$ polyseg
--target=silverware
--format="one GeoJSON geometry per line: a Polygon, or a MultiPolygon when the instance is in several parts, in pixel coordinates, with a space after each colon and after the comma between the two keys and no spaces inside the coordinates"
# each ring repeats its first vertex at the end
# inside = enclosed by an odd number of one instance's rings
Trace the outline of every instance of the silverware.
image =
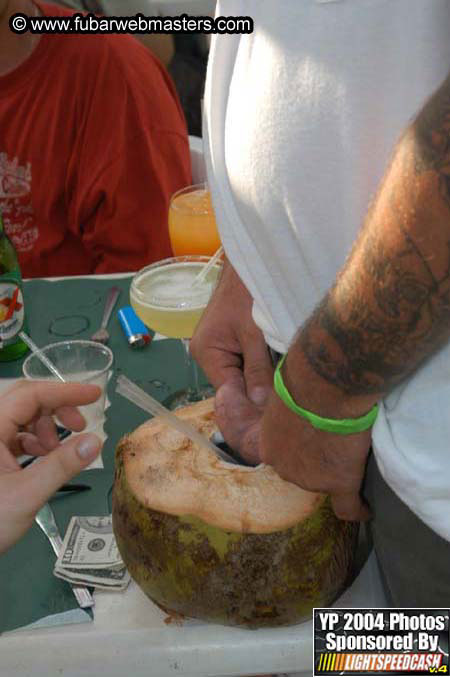
{"type": "MultiPolygon", "coordinates": [[[[58,557],[63,544],[52,510],[47,502],[36,515],[35,520],[47,537],[57,557],[58,557]]],[[[92,607],[95,603],[93,598],[88,589],[82,586],[76,586],[71,584],[72,590],[80,607],[85,608],[92,607]]]]}
{"type": "Polygon", "coordinates": [[[100,328],[92,335],[91,340],[104,344],[108,343],[109,337],[109,333],[106,328],[108,324],[110,317],[120,293],[120,289],[117,287],[113,287],[109,290],[105,306],[103,317],[100,328]]]}

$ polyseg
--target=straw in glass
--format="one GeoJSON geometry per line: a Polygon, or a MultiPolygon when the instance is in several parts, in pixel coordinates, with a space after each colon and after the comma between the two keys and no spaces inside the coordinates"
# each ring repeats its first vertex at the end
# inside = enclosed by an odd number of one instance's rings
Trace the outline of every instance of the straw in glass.
{"type": "Polygon", "coordinates": [[[55,366],[45,355],[25,332],[19,332],[19,336],[28,346],[34,355],[46,366],[48,370],[56,376],[61,382],[66,382],[66,380],[55,366]]]}
{"type": "Polygon", "coordinates": [[[209,272],[218,261],[221,257],[223,253],[223,248],[221,245],[219,248],[204,267],[203,267],[199,273],[195,278],[192,283],[192,288],[197,284],[201,283],[205,279],[209,272]]]}

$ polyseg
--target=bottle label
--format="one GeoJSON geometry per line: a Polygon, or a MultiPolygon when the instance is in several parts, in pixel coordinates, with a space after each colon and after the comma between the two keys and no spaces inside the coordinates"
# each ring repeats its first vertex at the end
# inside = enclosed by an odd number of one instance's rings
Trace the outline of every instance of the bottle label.
{"type": "Polygon", "coordinates": [[[4,347],[15,342],[18,334],[23,328],[25,316],[23,295],[20,284],[20,275],[19,271],[12,271],[6,275],[0,276],[0,347],[4,347]]]}

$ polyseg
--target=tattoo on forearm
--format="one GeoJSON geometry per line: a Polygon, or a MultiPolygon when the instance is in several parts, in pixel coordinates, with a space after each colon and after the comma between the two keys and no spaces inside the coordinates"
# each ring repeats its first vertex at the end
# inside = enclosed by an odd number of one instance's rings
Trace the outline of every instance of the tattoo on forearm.
{"type": "Polygon", "coordinates": [[[428,102],[419,115],[414,125],[416,140],[415,169],[418,174],[428,171],[433,170],[438,174],[441,197],[450,205],[450,78],[448,78],[436,93],[428,102]]]}
{"type": "Polygon", "coordinates": [[[348,394],[385,393],[415,369],[424,360],[450,338],[450,79],[441,88],[425,107],[412,127],[412,134],[401,139],[397,155],[377,198],[383,200],[383,209],[372,209],[353,252],[333,289],[327,295],[300,332],[299,339],[309,362],[318,374],[348,394]],[[413,204],[415,194],[419,195],[417,204],[413,204]]]}
{"type": "MultiPolygon", "coordinates": [[[[317,309],[301,333],[300,338],[302,346],[311,365],[324,378],[349,394],[382,393],[406,376],[425,357],[448,338],[450,329],[450,268],[439,281],[427,272],[428,278],[410,273],[404,265],[410,257],[420,257],[413,244],[406,243],[405,248],[393,260],[378,246],[376,254],[372,248],[373,244],[368,237],[366,241],[365,262],[373,280],[372,295],[373,303],[368,305],[356,297],[345,311],[345,319],[334,302],[333,294],[328,295],[317,309]]],[[[450,240],[448,260],[450,265],[450,240]]]]}

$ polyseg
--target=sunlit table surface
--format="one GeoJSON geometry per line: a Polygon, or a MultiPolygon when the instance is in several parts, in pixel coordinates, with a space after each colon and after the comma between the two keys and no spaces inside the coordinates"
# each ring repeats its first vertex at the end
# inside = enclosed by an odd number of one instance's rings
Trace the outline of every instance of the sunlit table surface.
{"type": "MultiPolygon", "coordinates": [[[[17,631],[0,636],[0,675],[7,677],[99,677],[103,675],[110,677],[164,677],[185,675],[191,677],[246,675],[269,673],[293,673],[311,676],[313,644],[312,621],[287,628],[267,629],[249,631],[189,620],[180,626],[166,622],[166,616],[132,583],[124,593],[100,591],[95,593],[95,613],[93,622],[67,626],[17,631]]],[[[372,552],[352,585],[334,606],[353,608],[386,606],[377,563],[372,552]]],[[[12,381],[0,378],[0,391],[12,381]]],[[[125,275],[99,276],[116,279],[125,275]]]]}

